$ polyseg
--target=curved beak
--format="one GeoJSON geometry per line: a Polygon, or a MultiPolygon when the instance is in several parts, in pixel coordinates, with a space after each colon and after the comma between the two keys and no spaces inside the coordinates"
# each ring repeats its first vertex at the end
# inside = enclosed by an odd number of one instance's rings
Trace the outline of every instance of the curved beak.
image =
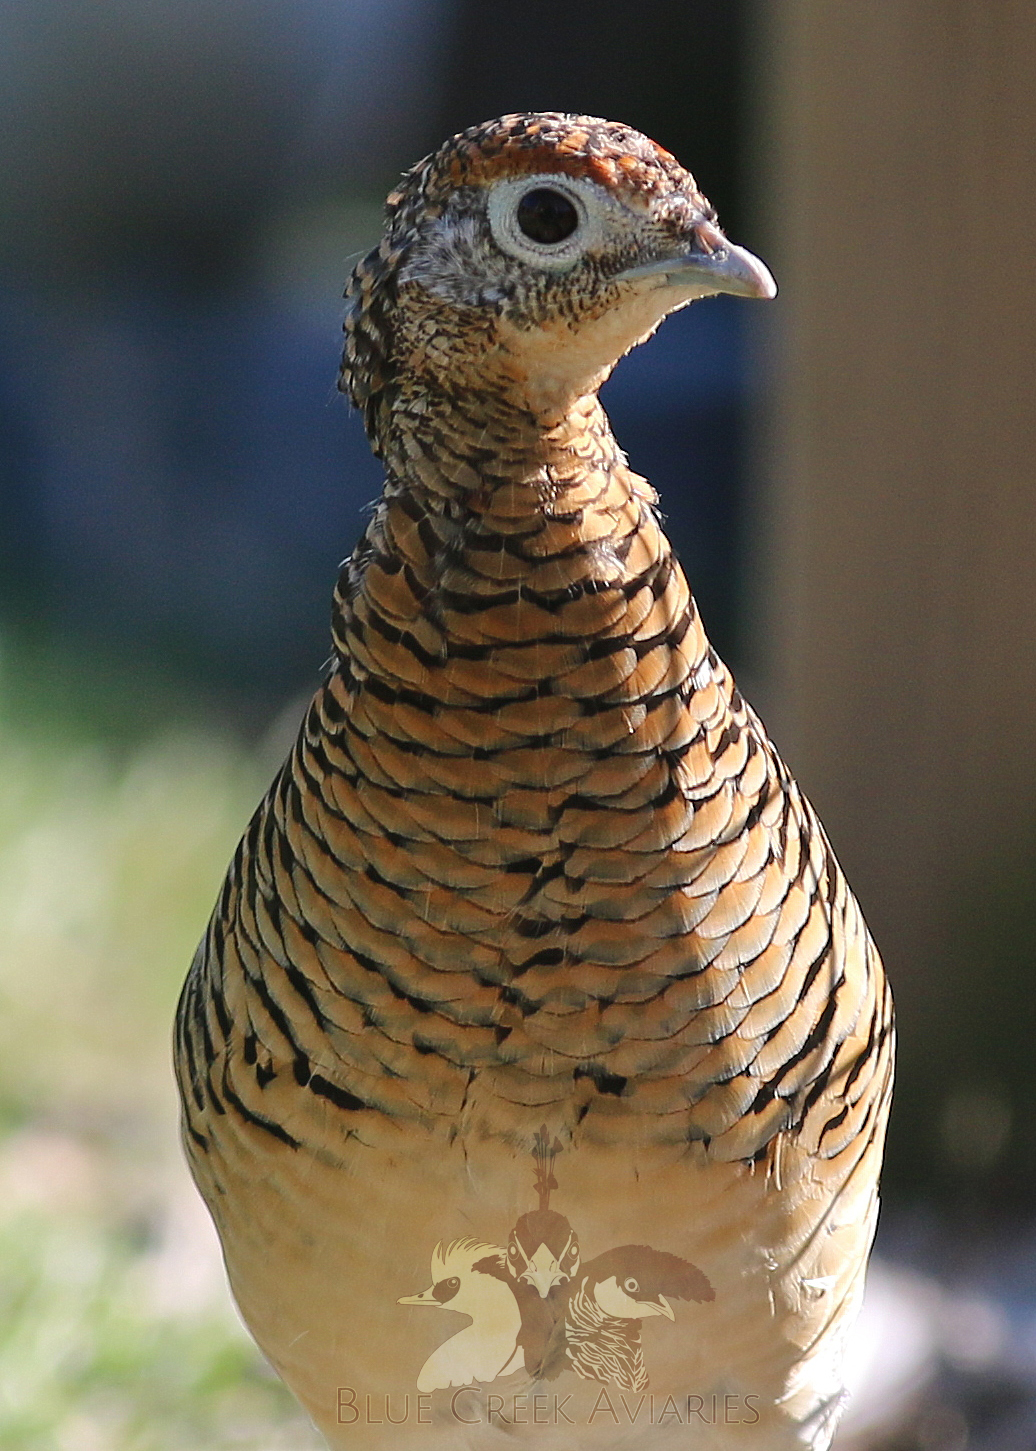
{"type": "Polygon", "coordinates": [[[400,1305],[438,1305],[440,1302],[436,1300],[431,1286],[425,1291],[415,1295],[406,1296],[398,1298],[396,1303],[400,1305]]]}
{"type": "Polygon", "coordinates": [[[639,265],[617,275],[616,281],[632,281],[654,277],[662,278],[664,285],[698,291],[700,295],[723,293],[768,300],[777,296],[777,285],[767,266],[748,250],[730,243],[715,224],[704,219],[694,226],[695,244],[689,252],[639,265]]]}
{"type": "Polygon", "coordinates": [[[643,1311],[645,1316],[650,1315],[659,1315],[675,1322],[675,1314],[669,1302],[664,1295],[659,1294],[656,1299],[644,1302],[638,1302],[638,1307],[643,1311]]]}
{"type": "Polygon", "coordinates": [[[546,1245],[541,1243],[534,1254],[528,1259],[527,1268],[517,1277],[533,1286],[541,1298],[545,1299],[554,1285],[564,1283],[569,1277],[561,1268],[557,1257],[546,1245]]]}
{"type": "Polygon", "coordinates": [[[543,1266],[532,1266],[519,1277],[534,1287],[541,1298],[545,1299],[555,1284],[562,1283],[565,1277],[553,1264],[543,1266]]]}

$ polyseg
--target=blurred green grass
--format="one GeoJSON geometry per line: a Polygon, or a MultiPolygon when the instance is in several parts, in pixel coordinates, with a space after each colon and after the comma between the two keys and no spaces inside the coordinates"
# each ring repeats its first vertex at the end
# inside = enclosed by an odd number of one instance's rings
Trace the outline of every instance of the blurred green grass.
{"type": "Polygon", "coordinates": [[[240,1328],[226,1291],[213,1233],[180,1158],[169,1053],[170,1025],[177,992],[237,838],[270,777],[271,750],[247,746],[225,729],[190,721],[168,694],[148,694],[148,681],[77,661],[64,670],[53,658],[9,649],[0,658],[0,1443],[8,1451],[302,1451],[322,1444],[240,1328]],[[90,674],[104,681],[103,702],[87,700],[76,684],[90,674]]]}

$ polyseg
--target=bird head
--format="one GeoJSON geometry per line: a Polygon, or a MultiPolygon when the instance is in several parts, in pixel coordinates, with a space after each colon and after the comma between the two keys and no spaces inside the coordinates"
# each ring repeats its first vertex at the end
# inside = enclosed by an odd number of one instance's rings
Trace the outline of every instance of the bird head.
{"type": "Polygon", "coordinates": [[[507,1270],[514,1279],[533,1286],[541,1298],[546,1298],[553,1286],[567,1283],[579,1268],[580,1254],[577,1237],[567,1218],[551,1210],[537,1210],[519,1217],[509,1238],[506,1259],[507,1270]]]}
{"type": "Polygon", "coordinates": [[[543,420],[563,416],[575,399],[597,389],[620,356],[651,333],[668,313],[706,295],[724,292],[763,299],[776,295],[769,270],[749,252],[728,242],[694,179],[669,153],[630,127],[594,118],[556,113],[512,114],[462,132],[412,168],[389,198],[383,242],[357,266],[347,290],[346,342],[341,385],[371,416],[371,404],[404,377],[449,396],[475,386],[543,420]]]}
{"type": "Polygon", "coordinates": [[[675,1255],[640,1245],[624,1245],[601,1255],[588,1266],[585,1278],[588,1289],[604,1313],[617,1319],[640,1319],[659,1315],[674,1321],[675,1316],[668,1297],[706,1301],[714,1300],[714,1290],[705,1275],[693,1264],[675,1255]]]}
{"type": "Polygon", "coordinates": [[[475,1270],[476,1262],[491,1257],[502,1264],[503,1254],[499,1248],[466,1237],[445,1246],[441,1243],[436,1246],[431,1259],[431,1284],[420,1293],[397,1298],[397,1304],[430,1306],[471,1314],[476,1300],[492,1287],[485,1273],[475,1270]]]}

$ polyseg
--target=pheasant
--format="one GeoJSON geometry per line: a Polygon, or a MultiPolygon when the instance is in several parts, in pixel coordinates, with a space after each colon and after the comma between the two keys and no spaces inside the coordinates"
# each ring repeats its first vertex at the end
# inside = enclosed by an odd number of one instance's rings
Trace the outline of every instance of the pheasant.
{"type": "Polygon", "coordinates": [[[359,410],[385,473],[384,492],[336,587],[333,660],[290,754],[240,843],[182,994],[175,1036],[186,1154],[221,1236],[232,1291],[254,1337],[333,1447],[490,1447],[502,1434],[546,1448],[652,1443],[724,1447],[827,1447],[839,1413],[845,1336],[857,1309],[873,1230],[893,1056],[892,1006],[878,955],[818,819],[710,644],[645,482],[628,468],[596,395],[616,362],[674,310],[711,293],[771,298],[776,289],[764,264],[727,240],[692,176],[668,153],[629,127],[586,116],[514,114],[462,132],[412,168],[388,198],[384,236],[348,282],[342,387],[359,410]],[[562,1148],[555,1202],[589,1259],[632,1243],[691,1263],[714,1289],[713,1301],[642,1322],[644,1368],[655,1404],[675,1409],[647,1433],[624,1419],[618,1388],[562,1372],[546,1394],[534,1368],[485,1384],[421,1393],[417,1381],[449,1318],[401,1307],[438,1242],[501,1245],[532,1205],[528,1158],[547,1134],[562,1148]]]}

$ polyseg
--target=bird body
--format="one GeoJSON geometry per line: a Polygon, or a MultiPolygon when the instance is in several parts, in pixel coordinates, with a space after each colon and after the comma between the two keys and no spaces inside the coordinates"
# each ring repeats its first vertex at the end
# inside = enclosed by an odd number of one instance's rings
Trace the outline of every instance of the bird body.
{"type": "MultiPolygon", "coordinates": [[[[384,493],[335,593],[333,667],[311,703],[294,748],[242,840],[181,998],[176,1042],[188,1158],[221,1234],[232,1289],[257,1341],[335,1447],[394,1445],[400,1433],[368,1413],[385,1396],[427,1446],[488,1445],[501,1429],[486,1405],[438,1388],[419,1409],[417,1378],[442,1339],[442,1320],[398,1305],[435,1244],[478,1238],[500,1246],[531,1208],[528,1157],[547,1132],[564,1150],[554,1208],[595,1256],[634,1242],[701,1267],[716,1299],[643,1321],[643,1364],[654,1394],[736,1408],[694,1428],[699,1446],[826,1447],[841,1403],[841,1347],[863,1288],[891,1075],[891,1006],[879,959],[819,821],[713,650],[658,520],[653,489],[626,465],[595,392],[613,363],[675,307],[713,290],[769,295],[766,269],[724,239],[690,176],[652,142],[614,123],[545,114],[507,118],[464,133],[413,169],[390,199],[386,235],[349,284],[344,380],[387,471],[384,493]]],[[[631,1431],[592,1411],[596,1386],[568,1370],[549,1387],[576,1399],[526,1429],[513,1405],[508,1433],[548,1446],[612,1445],[631,1431]]],[[[528,1245],[539,1297],[564,1290],[552,1246],[528,1245]]],[[[671,1422],[653,1437],[687,1436],[671,1422]]]]}

